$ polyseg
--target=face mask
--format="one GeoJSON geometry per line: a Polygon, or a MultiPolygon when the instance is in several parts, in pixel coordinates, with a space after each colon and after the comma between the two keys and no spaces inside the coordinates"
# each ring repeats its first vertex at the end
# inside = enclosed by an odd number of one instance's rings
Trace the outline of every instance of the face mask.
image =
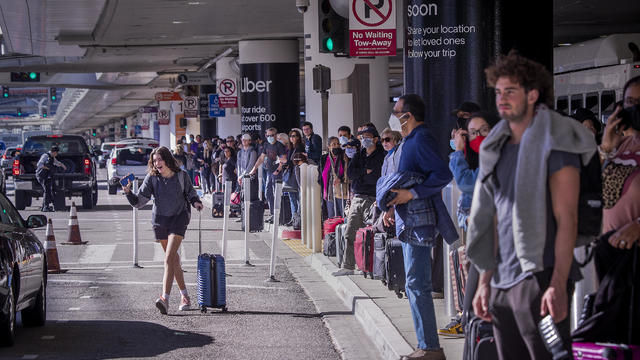
{"type": "Polygon", "coordinates": [[[348,158],[353,158],[355,155],[357,151],[355,148],[348,148],[344,150],[348,158]]]}
{"type": "Polygon", "coordinates": [[[276,141],[274,136],[267,136],[267,139],[270,144],[274,144],[276,141]]]}
{"type": "Polygon", "coordinates": [[[475,139],[469,142],[471,149],[477,153],[479,153],[480,149],[480,146],[482,142],[487,137],[481,136],[477,136],[475,139]]]}
{"type": "Polygon", "coordinates": [[[342,136],[340,137],[339,138],[339,142],[341,146],[345,145],[349,140],[346,136],[342,136]]]}
{"type": "Polygon", "coordinates": [[[333,155],[337,156],[341,154],[341,149],[339,148],[334,148],[331,150],[333,155]]]}
{"type": "Polygon", "coordinates": [[[452,150],[456,151],[456,144],[454,139],[451,139],[450,142],[450,146],[452,150]]]}
{"type": "Polygon", "coordinates": [[[278,143],[279,141],[282,145],[286,145],[282,140],[278,140],[278,143]]]}
{"type": "Polygon", "coordinates": [[[392,114],[390,116],[388,123],[391,130],[401,132],[402,130],[402,126],[408,122],[406,121],[403,123],[400,122],[400,118],[401,119],[408,114],[406,113],[400,117],[399,118],[392,114]]]}
{"type": "Polygon", "coordinates": [[[363,147],[364,148],[368,148],[374,145],[373,140],[372,138],[364,137],[361,142],[363,147]]]}

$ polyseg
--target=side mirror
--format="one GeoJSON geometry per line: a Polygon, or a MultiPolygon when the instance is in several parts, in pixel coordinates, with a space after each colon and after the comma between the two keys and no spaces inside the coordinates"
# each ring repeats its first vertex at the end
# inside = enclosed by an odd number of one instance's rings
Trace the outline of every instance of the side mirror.
{"type": "Polygon", "coordinates": [[[46,216],[37,214],[39,215],[30,215],[27,219],[27,228],[36,228],[43,227],[47,225],[47,220],[46,216]]]}

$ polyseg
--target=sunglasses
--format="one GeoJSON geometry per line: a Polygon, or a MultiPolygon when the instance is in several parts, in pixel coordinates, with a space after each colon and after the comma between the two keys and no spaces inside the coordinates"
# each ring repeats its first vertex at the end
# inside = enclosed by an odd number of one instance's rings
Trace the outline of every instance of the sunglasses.
{"type": "Polygon", "coordinates": [[[392,140],[392,138],[388,137],[384,137],[386,138],[382,138],[382,142],[391,142],[392,140]]]}
{"type": "Polygon", "coordinates": [[[297,134],[290,134],[289,137],[299,137],[299,135],[297,134]]]}

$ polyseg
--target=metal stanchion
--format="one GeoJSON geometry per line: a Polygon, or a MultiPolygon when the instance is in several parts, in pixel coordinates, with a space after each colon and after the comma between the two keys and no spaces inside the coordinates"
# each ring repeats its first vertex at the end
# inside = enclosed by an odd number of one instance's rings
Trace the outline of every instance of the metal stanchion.
{"type": "MultiPolygon", "coordinates": [[[[583,279],[575,283],[575,289],[573,295],[571,307],[571,321],[570,323],[572,331],[576,329],[579,321],[584,303],[584,299],[585,295],[591,294],[597,291],[598,287],[598,279],[594,262],[592,258],[585,266],[580,269],[583,279]]],[[[573,250],[576,261],[583,262],[588,258],[584,247],[580,247],[573,250]]]]}
{"type": "Polygon", "coordinates": [[[270,275],[266,282],[279,282],[275,278],[275,271],[276,249],[276,243],[278,235],[279,219],[281,207],[282,197],[282,189],[283,187],[282,180],[276,180],[275,187],[274,209],[273,226],[273,230],[271,246],[270,271],[270,275]]]}
{"type": "Polygon", "coordinates": [[[303,163],[299,166],[300,178],[300,214],[301,236],[301,242],[303,245],[306,244],[309,232],[309,227],[310,225],[308,221],[308,212],[310,209],[307,205],[308,190],[307,187],[307,169],[308,165],[303,163]]]}
{"type": "Polygon", "coordinates": [[[224,189],[223,212],[223,225],[222,244],[221,246],[223,258],[226,258],[227,244],[228,223],[229,219],[230,205],[230,196],[232,185],[232,181],[226,181],[224,185],[224,189]]]}
{"type": "MultiPolygon", "coordinates": [[[[133,223],[133,267],[138,268],[142,268],[138,263],[138,225],[137,227],[138,210],[136,207],[132,207],[133,209],[133,219],[132,217],[133,223]]],[[[138,180],[136,177],[133,182],[133,192],[137,194],[138,188],[138,180]]]]}
{"type": "MultiPolygon", "coordinates": [[[[443,264],[444,278],[443,287],[445,303],[445,309],[449,317],[456,317],[456,312],[453,294],[454,288],[453,290],[451,279],[449,254],[452,247],[445,241],[443,241],[443,264]]],[[[457,198],[455,195],[455,184],[452,182],[442,190],[443,199],[451,218],[456,220],[457,202],[457,198]]]]}
{"type": "Polygon", "coordinates": [[[263,189],[263,172],[264,170],[263,165],[259,166],[258,169],[257,173],[258,179],[258,190],[259,200],[264,201],[262,187],[263,189]]]}
{"type": "MultiPolygon", "coordinates": [[[[251,189],[250,183],[250,177],[245,174],[243,182],[245,184],[244,189],[244,208],[243,212],[244,226],[244,239],[245,261],[245,266],[254,266],[250,263],[249,250],[249,246],[250,220],[249,221],[250,215],[251,189]]],[[[259,169],[263,169],[260,166],[259,169]]]]}
{"type": "Polygon", "coordinates": [[[313,179],[317,179],[319,168],[317,165],[310,165],[308,168],[309,174],[308,172],[309,179],[308,183],[309,187],[309,203],[311,211],[311,227],[312,235],[310,239],[311,242],[308,247],[315,253],[322,252],[323,249],[322,244],[322,209],[320,185],[315,181],[310,180],[313,179]]]}

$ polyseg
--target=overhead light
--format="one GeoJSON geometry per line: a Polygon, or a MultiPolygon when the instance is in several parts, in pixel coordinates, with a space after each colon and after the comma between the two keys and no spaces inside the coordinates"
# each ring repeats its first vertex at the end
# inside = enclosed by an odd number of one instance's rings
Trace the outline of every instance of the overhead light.
{"type": "Polygon", "coordinates": [[[213,58],[208,61],[197,70],[197,72],[202,72],[214,64],[219,60],[224,57],[232,53],[233,49],[232,48],[228,48],[227,50],[213,58]]]}
{"type": "Polygon", "coordinates": [[[174,24],[183,24],[187,22],[185,21],[183,21],[175,20],[171,22],[174,24]]]}
{"type": "Polygon", "coordinates": [[[558,46],[570,46],[573,44],[571,43],[562,43],[558,44],[558,46]]]}
{"type": "Polygon", "coordinates": [[[189,0],[188,5],[202,5],[203,3],[199,1],[190,1],[189,0]]]}

